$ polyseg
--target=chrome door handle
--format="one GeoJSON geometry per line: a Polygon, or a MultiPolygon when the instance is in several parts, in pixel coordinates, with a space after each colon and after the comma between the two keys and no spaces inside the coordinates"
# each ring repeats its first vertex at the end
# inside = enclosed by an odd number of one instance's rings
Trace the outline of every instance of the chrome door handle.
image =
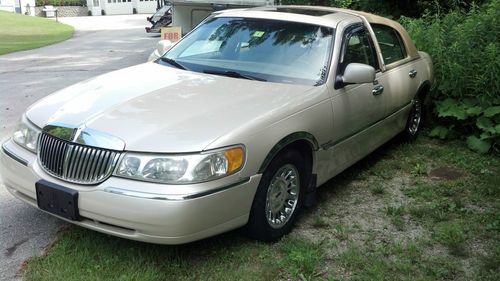
{"type": "Polygon", "coordinates": [[[418,72],[415,70],[411,70],[409,73],[409,77],[411,78],[415,78],[417,76],[418,72]]]}
{"type": "Polygon", "coordinates": [[[374,89],[373,87],[372,94],[375,96],[377,96],[383,93],[384,89],[385,88],[381,85],[376,86],[374,89]]]}

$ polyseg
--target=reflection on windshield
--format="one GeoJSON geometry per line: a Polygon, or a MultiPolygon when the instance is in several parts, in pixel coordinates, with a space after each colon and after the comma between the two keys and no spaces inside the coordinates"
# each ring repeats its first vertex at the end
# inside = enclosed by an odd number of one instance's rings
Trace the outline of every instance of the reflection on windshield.
{"type": "Polygon", "coordinates": [[[317,85],[325,82],[333,41],[333,29],[309,24],[272,20],[232,18],[212,18],[195,30],[167,53],[166,57],[177,61],[191,71],[204,72],[234,72],[251,77],[255,77],[259,80],[286,83],[317,85]]]}

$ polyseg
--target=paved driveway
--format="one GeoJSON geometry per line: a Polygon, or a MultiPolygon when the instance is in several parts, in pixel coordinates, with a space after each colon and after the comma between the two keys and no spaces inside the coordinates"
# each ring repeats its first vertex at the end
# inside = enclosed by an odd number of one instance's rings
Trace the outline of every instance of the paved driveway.
{"type": "MultiPolygon", "coordinates": [[[[146,14],[126,16],[81,17],[77,18],[60,18],[61,21],[73,25],[77,30],[73,38],[62,43],[34,50],[0,56],[0,140],[4,141],[13,131],[17,122],[26,108],[35,101],[59,89],[94,76],[125,67],[145,62],[159,37],[144,32],[146,14]]],[[[0,280],[13,280],[23,261],[34,255],[40,255],[43,251],[54,239],[57,231],[64,223],[16,199],[8,193],[4,187],[0,187],[0,280]]]]}

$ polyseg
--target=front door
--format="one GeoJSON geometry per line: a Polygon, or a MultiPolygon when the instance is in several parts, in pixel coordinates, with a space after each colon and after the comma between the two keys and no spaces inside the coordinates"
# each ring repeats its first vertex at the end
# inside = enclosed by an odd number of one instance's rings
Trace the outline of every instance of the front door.
{"type": "Polygon", "coordinates": [[[370,36],[364,25],[355,25],[347,28],[343,36],[343,44],[337,71],[337,76],[341,76],[349,63],[360,63],[370,65],[374,67],[376,71],[376,80],[372,83],[359,84],[343,86],[336,85],[332,97],[334,120],[334,134],[332,146],[349,138],[366,129],[377,122],[383,119],[385,111],[384,86],[377,80],[381,75],[379,64],[376,57],[376,53],[370,36]]]}

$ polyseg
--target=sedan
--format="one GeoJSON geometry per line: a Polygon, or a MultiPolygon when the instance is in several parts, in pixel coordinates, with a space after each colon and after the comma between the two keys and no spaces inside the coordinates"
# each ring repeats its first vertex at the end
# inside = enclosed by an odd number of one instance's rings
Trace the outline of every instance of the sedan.
{"type": "Polygon", "coordinates": [[[153,243],[176,244],[191,242],[241,227],[254,239],[273,242],[289,232],[304,206],[312,205],[318,187],[398,134],[405,141],[415,140],[420,128],[422,107],[433,81],[432,62],[428,54],[417,50],[404,28],[394,21],[362,12],[324,7],[268,6],[255,8],[222,11],[212,14],[178,43],[160,42],[157,57],[154,61],[108,73],[63,89],[33,104],[24,114],[12,138],[3,144],[0,154],[0,173],[7,190],[18,198],[44,211],[74,224],[119,237],[153,243]]]}

